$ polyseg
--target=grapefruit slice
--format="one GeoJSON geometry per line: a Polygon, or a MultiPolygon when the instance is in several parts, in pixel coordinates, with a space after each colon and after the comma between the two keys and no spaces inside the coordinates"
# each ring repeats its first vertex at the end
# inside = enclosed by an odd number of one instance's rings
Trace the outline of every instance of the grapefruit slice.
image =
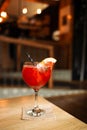
{"type": "Polygon", "coordinates": [[[50,67],[52,69],[54,65],[57,61],[55,58],[49,57],[47,58],[46,58],[40,62],[39,61],[38,66],[42,66],[42,67],[46,68],[50,67]]]}

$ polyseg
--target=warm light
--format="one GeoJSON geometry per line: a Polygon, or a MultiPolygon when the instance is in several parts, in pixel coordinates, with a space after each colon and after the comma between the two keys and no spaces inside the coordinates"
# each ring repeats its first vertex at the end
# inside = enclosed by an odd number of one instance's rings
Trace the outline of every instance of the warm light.
{"type": "Polygon", "coordinates": [[[7,16],[7,12],[2,11],[1,13],[1,17],[6,18],[7,16]]]}
{"type": "Polygon", "coordinates": [[[23,14],[26,14],[27,12],[27,8],[23,8],[22,11],[23,14]]]}
{"type": "Polygon", "coordinates": [[[41,9],[37,9],[37,14],[41,14],[41,9]]]}
{"type": "Polygon", "coordinates": [[[0,23],[3,22],[3,18],[1,16],[0,19],[0,23]]]}
{"type": "Polygon", "coordinates": [[[70,21],[72,18],[73,17],[69,14],[68,13],[67,17],[70,21]]]}

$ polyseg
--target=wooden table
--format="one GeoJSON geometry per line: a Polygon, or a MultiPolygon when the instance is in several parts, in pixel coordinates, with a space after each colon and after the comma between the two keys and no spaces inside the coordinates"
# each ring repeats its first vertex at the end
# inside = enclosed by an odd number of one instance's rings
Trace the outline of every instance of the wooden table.
{"type": "Polygon", "coordinates": [[[9,99],[0,100],[0,130],[87,130],[87,125],[83,122],[74,117],[61,109],[58,107],[49,102],[43,98],[41,97],[39,97],[38,101],[40,105],[44,107],[48,112],[47,115],[40,117],[34,117],[32,120],[30,117],[30,120],[23,120],[21,119],[22,113],[22,109],[25,105],[26,107],[30,106],[33,106],[34,102],[34,97],[32,96],[24,96],[26,97],[21,97],[9,99]]]}

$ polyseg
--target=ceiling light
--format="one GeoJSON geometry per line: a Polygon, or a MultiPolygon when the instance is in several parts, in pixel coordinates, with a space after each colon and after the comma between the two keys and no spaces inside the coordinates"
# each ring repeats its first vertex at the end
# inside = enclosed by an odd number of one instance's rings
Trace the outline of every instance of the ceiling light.
{"type": "Polygon", "coordinates": [[[41,14],[41,9],[37,9],[37,14],[41,14]]]}
{"type": "Polygon", "coordinates": [[[23,14],[27,14],[27,8],[23,8],[22,11],[23,14]]]}
{"type": "Polygon", "coordinates": [[[1,17],[6,18],[7,18],[7,12],[3,11],[1,13],[1,17]]]}

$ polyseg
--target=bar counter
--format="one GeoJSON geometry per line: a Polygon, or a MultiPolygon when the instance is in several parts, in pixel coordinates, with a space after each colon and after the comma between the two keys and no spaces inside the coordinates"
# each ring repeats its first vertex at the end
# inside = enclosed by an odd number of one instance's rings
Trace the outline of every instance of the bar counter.
{"type": "Polygon", "coordinates": [[[34,102],[34,96],[32,95],[30,96],[26,96],[14,98],[5,99],[1,99],[0,102],[0,130],[87,130],[87,125],[83,122],[66,112],[53,104],[48,101],[42,97],[39,97],[38,100],[39,105],[43,107],[45,109],[47,109],[48,113],[43,114],[46,116],[39,117],[35,117],[32,119],[23,120],[22,117],[23,112],[22,114],[23,107],[29,107],[33,106],[34,102]]]}

